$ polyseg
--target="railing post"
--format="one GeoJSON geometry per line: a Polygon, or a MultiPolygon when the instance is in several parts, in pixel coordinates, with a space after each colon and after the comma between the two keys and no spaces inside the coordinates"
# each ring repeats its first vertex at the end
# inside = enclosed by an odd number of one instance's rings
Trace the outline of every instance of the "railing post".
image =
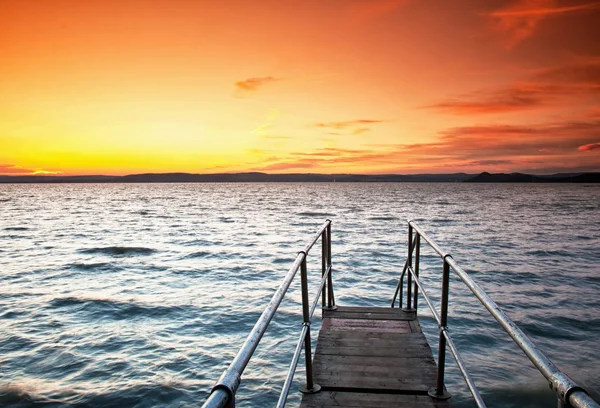
{"type": "Polygon", "coordinates": [[[312,354],[311,347],[310,318],[308,293],[307,272],[307,254],[303,252],[303,257],[301,265],[301,286],[302,298],[303,320],[303,324],[307,330],[305,338],[305,360],[307,381],[305,386],[300,387],[300,391],[303,393],[315,393],[320,391],[321,387],[313,382],[312,354]]]}
{"type": "Polygon", "coordinates": [[[413,228],[409,222],[408,243],[408,267],[409,269],[407,275],[407,290],[406,307],[402,310],[409,311],[413,311],[412,306],[412,275],[409,270],[412,269],[413,261],[412,263],[413,241],[413,228]]]}
{"type": "MultiPolygon", "coordinates": [[[[415,274],[417,278],[419,277],[420,257],[420,235],[417,231],[416,236],[415,247],[415,264],[414,268],[415,274]]],[[[415,280],[414,285],[413,308],[416,313],[418,306],[418,286],[415,280]]]]}
{"type": "Polygon", "coordinates": [[[335,300],[333,286],[332,269],[331,246],[331,222],[328,223],[327,230],[327,260],[328,268],[330,269],[327,281],[327,287],[328,299],[327,310],[335,310],[338,308],[335,304],[335,300]]]}
{"type": "Polygon", "coordinates": [[[436,399],[447,399],[451,396],[445,388],[444,383],[446,344],[446,340],[444,333],[447,329],[448,302],[449,300],[449,287],[450,267],[446,258],[450,255],[444,255],[443,260],[442,291],[441,296],[441,308],[439,333],[438,356],[438,368],[436,382],[436,387],[429,390],[429,396],[436,399]]]}
{"type": "MultiPolygon", "coordinates": [[[[321,233],[322,251],[322,256],[321,254],[322,262],[322,280],[326,274],[327,266],[327,258],[328,260],[327,251],[327,236],[326,229],[321,233]]],[[[326,308],[326,298],[327,286],[327,282],[326,282],[322,291],[322,308],[326,308]]]]}

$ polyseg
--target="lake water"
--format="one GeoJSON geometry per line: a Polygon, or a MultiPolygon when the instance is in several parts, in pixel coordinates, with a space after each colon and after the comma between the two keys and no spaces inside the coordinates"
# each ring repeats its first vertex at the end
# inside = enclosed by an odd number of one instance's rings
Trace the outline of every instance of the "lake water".
{"type": "MultiPolygon", "coordinates": [[[[558,366],[600,401],[600,185],[540,184],[294,183],[286,184],[112,184],[0,185],[0,405],[16,407],[47,406],[133,407],[200,406],[211,387],[234,356],[299,251],[325,219],[331,218],[335,296],[338,304],[388,306],[406,257],[407,218],[416,220],[480,284],[558,366]]],[[[555,406],[555,400],[544,379],[456,277],[451,280],[450,327],[457,345],[489,406],[555,406]]],[[[275,404],[302,325],[299,275],[244,374],[237,401],[239,407],[267,407],[275,404]]],[[[423,248],[422,280],[436,300],[439,293],[441,261],[423,248]]],[[[450,356],[447,383],[456,407],[473,405],[450,356]]],[[[419,310],[424,331],[434,347],[437,329],[423,301],[419,310]]],[[[314,294],[320,270],[320,250],[309,255],[309,287],[314,294]]],[[[287,406],[297,406],[301,397],[295,385],[287,406]]],[[[299,386],[305,373],[300,369],[295,378],[299,386]]]]}

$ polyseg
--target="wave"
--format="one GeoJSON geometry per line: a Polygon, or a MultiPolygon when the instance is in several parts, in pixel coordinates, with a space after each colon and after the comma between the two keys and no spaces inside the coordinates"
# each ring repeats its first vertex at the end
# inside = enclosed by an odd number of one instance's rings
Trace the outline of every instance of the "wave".
{"type": "Polygon", "coordinates": [[[94,248],[80,249],[78,252],[86,254],[101,254],[113,256],[145,255],[149,255],[157,251],[151,248],[141,247],[134,247],[112,246],[107,247],[98,247],[94,248]]]}
{"type": "Polygon", "coordinates": [[[132,214],[144,215],[148,215],[150,212],[151,211],[143,210],[139,210],[137,211],[133,211],[132,214]]]}
{"type": "Polygon", "coordinates": [[[203,258],[213,257],[215,254],[211,252],[207,251],[198,251],[186,255],[182,258],[186,259],[203,258]]]}
{"type": "Polygon", "coordinates": [[[313,212],[308,211],[304,212],[300,212],[296,214],[297,216],[314,217],[335,217],[335,214],[328,213],[322,212],[313,212]]]}
{"type": "Polygon", "coordinates": [[[31,228],[25,227],[7,227],[3,229],[6,231],[26,231],[30,229],[31,228]]]}
{"type": "Polygon", "coordinates": [[[104,262],[92,263],[77,262],[71,263],[65,266],[70,269],[74,269],[84,271],[118,271],[123,269],[116,265],[109,263],[104,262]]]}
{"type": "Polygon", "coordinates": [[[129,301],[123,301],[105,298],[83,297],[68,296],[55,298],[49,302],[50,308],[67,308],[90,313],[97,318],[110,318],[119,320],[142,317],[146,317],[159,318],[170,315],[183,313],[188,306],[184,307],[178,306],[169,306],[141,303],[129,301]]]}
{"type": "Polygon", "coordinates": [[[369,220],[376,221],[394,221],[398,220],[398,218],[393,216],[375,216],[374,217],[370,217],[366,218],[369,220]]]}
{"type": "Polygon", "coordinates": [[[163,380],[144,384],[140,381],[132,381],[124,387],[111,387],[100,392],[85,392],[79,389],[70,387],[51,381],[24,379],[18,383],[11,383],[7,385],[0,386],[0,405],[7,407],[27,407],[70,406],[75,405],[79,407],[116,407],[139,406],[142,400],[144,406],[162,406],[174,404],[178,406],[182,404],[188,406],[203,400],[208,394],[197,395],[204,384],[197,381],[185,381],[163,380]],[[199,390],[193,393],[188,390],[193,389],[199,390]]]}

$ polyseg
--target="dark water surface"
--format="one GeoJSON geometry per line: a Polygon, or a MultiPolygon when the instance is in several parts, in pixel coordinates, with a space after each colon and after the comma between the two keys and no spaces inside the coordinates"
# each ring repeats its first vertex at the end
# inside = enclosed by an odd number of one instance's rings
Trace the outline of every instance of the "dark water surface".
{"type": "MultiPolygon", "coordinates": [[[[213,383],[231,360],[301,248],[327,217],[333,220],[333,258],[336,298],[339,304],[388,306],[406,255],[406,219],[414,219],[461,264],[559,367],[600,401],[600,185],[479,184],[359,184],[329,183],[325,184],[97,184],[75,185],[0,185],[0,405],[15,407],[42,406],[139,407],[200,406],[213,383]]],[[[543,378],[456,278],[451,281],[450,323],[453,336],[489,406],[556,406],[553,396],[543,378]]],[[[269,407],[275,404],[301,327],[301,298],[297,279],[244,374],[237,406],[269,407]]],[[[435,299],[439,293],[441,264],[431,251],[424,250],[422,276],[435,299]]],[[[448,386],[456,406],[472,406],[465,386],[450,359],[448,386]]],[[[435,344],[436,328],[424,302],[420,304],[421,323],[431,343],[435,344]]],[[[310,289],[314,292],[320,269],[319,250],[309,256],[310,289]]],[[[298,406],[299,393],[293,392],[288,406],[298,406]]],[[[301,369],[295,378],[299,385],[303,376],[301,369]]]]}

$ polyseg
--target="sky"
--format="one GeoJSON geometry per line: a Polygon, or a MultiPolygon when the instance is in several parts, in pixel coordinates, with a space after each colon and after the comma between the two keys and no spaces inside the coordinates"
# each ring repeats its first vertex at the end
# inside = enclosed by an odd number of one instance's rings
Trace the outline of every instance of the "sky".
{"type": "Polygon", "coordinates": [[[219,173],[223,172],[404,174],[435,173],[523,172],[536,174],[600,171],[600,1],[534,0],[143,0],[0,0],[0,174],[116,175],[152,172],[219,173]]]}

